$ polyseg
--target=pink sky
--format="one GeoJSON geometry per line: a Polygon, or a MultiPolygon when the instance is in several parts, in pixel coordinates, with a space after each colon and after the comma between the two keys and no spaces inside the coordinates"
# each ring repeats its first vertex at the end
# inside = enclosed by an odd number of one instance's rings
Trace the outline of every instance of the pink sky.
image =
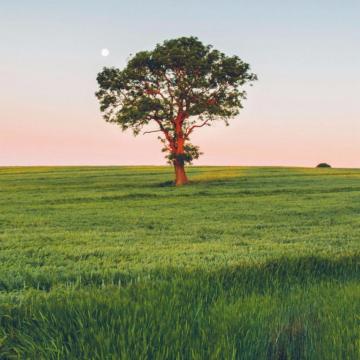
{"type": "MultiPolygon", "coordinates": [[[[329,113],[322,117],[313,103],[313,114],[308,109],[309,105],[306,100],[298,101],[287,99],[287,107],[282,106],[283,99],[273,95],[268,99],[259,82],[250,92],[246,107],[242,114],[231,122],[229,128],[220,122],[209,128],[200,129],[193,137],[193,143],[199,144],[204,154],[196,164],[203,165],[278,165],[313,166],[320,162],[326,161],[337,167],[360,167],[360,144],[359,140],[360,124],[350,110],[329,113]],[[300,109],[306,107],[308,111],[292,111],[295,106],[300,109]]],[[[4,112],[6,120],[1,122],[0,165],[94,165],[121,164],[125,165],[144,164],[164,164],[163,155],[160,151],[161,145],[156,138],[156,134],[150,134],[133,137],[131,133],[122,133],[116,125],[108,124],[102,119],[95,100],[85,109],[80,109],[70,104],[61,109],[53,108],[46,103],[42,106],[29,105],[26,109],[19,109],[15,106],[4,112]]]]}
{"type": "MultiPolygon", "coordinates": [[[[158,8],[127,1],[127,11],[111,0],[107,8],[80,2],[43,2],[33,6],[9,2],[0,12],[0,80],[0,166],[17,165],[106,165],[166,164],[156,134],[134,137],[102,119],[94,93],[97,86],[95,78],[103,66],[123,67],[130,53],[151,48],[159,41],[184,35],[195,35],[230,55],[236,54],[251,64],[253,71],[259,75],[259,81],[250,89],[244,111],[226,127],[221,122],[210,128],[202,128],[192,137],[192,142],[200,147],[204,154],[195,164],[202,165],[271,165],[314,166],[320,162],[328,162],[335,167],[360,167],[360,113],[358,96],[360,92],[360,32],[356,15],[360,5],[354,1],[345,6],[328,6],[328,2],[304,2],[292,7],[276,1],[271,5],[248,4],[246,9],[228,0],[224,0],[228,6],[205,10],[192,2],[192,15],[187,14],[186,30],[181,24],[166,21],[174,9],[165,2],[158,8]],[[151,12],[156,19],[150,30],[141,22],[151,12]],[[104,47],[110,48],[110,56],[101,58],[100,51],[104,47]],[[130,14],[135,14],[139,20],[135,28],[130,14]]],[[[178,7],[178,13],[185,12],[185,7],[178,7]]]]}

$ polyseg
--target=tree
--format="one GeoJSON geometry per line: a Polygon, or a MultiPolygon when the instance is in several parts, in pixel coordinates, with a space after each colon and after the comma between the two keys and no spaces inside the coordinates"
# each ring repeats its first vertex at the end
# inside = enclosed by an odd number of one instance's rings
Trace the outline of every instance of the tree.
{"type": "Polygon", "coordinates": [[[319,163],[317,166],[317,168],[331,168],[331,164],[330,166],[328,163],[319,163]]]}
{"type": "Polygon", "coordinates": [[[209,45],[205,45],[195,37],[182,37],[177,39],[169,40],[157,45],[153,51],[142,51],[132,56],[127,65],[123,70],[115,68],[105,68],[98,74],[97,78],[99,89],[96,95],[100,103],[100,107],[106,121],[120,125],[123,131],[129,128],[133,130],[134,135],[138,135],[146,125],[151,124],[155,125],[156,129],[144,133],[161,132],[159,138],[164,145],[163,151],[167,153],[167,159],[175,167],[175,185],[182,185],[188,182],[184,167],[185,163],[190,163],[201,155],[199,148],[190,143],[190,135],[197,129],[210,125],[217,120],[224,120],[228,126],[228,120],[237,115],[242,107],[242,100],[246,98],[246,91],[241,87],[257,79],[256,75],[250,72],[249,65],[236,56],[227,56],[209,45]]]}

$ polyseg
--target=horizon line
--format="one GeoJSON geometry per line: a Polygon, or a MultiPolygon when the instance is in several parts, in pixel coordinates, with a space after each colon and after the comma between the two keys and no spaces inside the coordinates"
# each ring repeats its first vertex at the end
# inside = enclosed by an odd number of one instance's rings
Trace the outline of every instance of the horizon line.
{"type": "MultiPolygon", "coordinates": [[[[95,164],[71,164],[58,165],[44,164],[38,165],[34,164],[30,165],[1,165],[0,163],[0,168],[41,168],[69,168],[84,167],[82,168],[91,167],[97,167],[101,168],[112,167],[173,167],[173,165],[167,164],[158,165],[154,164],[149,165],[149,164],[144,165],[140,164],[129,165],[123,164],[109,164],[105,165],[95,164]]],[[[231,167],[248,168],[295,168],[312,169],[316,169],[318,165],[312,166],[288,165],[186,165],[187,168],[196,167],[222,167],[227,168],[231,167]]],[[[360,167],[335,167],[331,166],[331,167],[325,169],[335,169],[360,170],[360,167]]]]}

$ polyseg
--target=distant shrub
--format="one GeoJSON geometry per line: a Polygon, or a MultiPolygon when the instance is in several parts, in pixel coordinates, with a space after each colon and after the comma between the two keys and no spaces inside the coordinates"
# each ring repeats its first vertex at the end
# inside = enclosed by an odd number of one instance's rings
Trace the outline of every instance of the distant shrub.
{"type": "Polygon", "coordinates": [[[321,163],[317,165],[317,168],[331,168],[331,165],[330,165],[326,163],[321,163]]]}

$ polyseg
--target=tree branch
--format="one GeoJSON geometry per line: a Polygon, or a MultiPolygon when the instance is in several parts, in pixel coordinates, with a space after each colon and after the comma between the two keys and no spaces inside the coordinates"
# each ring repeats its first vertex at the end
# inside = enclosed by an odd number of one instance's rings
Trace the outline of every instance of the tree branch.
{"type": "Polygon", "coordinates": [[[158,132],[164,132],[161,130],[155,130],[151,131],[145,131],[143,134],[145,135],[146,134],[158,132]]]}
{"type": "Polygon", "coordinates": [[[164,133],[165,137],[167,140],[172,151],[175,151],[176,147],[175,144],[174,139],[172,139],[170,135],[168,130],[166,130],[159,119],[154,118],[154,119],[158,124],[162,132],[164,133]]]}
{"type": "Polygon", "coordinates": [[[192,126],[188,129],[187,129],[185,134],[187,138],[190,135],[195,128],[200,128],[206,125],[207,123],[208,125],[209,119],[208,119],[206,120],[201,124],[199,125],[194,125],[192,126]]]}

